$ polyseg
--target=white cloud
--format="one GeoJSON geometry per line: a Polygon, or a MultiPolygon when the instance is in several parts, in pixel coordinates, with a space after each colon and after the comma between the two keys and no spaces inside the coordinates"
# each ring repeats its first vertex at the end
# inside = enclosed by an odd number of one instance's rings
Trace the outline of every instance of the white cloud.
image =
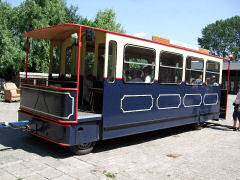
{"type": "Polygon", "coordinates": [[[147,34],[148,33],[140,32],[138,33],[134,33],[136,34],[132,35],[140,38],[144,38],[147,34]]]}

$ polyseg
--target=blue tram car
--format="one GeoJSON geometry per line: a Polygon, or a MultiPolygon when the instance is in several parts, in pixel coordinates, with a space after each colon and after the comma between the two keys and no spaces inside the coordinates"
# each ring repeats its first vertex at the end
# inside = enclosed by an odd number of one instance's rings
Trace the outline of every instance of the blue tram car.
{"type": "Polygon", "coordinates": [[[63,146],[68,146],[77,154],[90,153],[97,141],[178,126],[189,124],[198,124],[211,119],[218,119],[220,115],[224,116],[226,101],[226,91],[221,91],[222,71],[223,63],[225,59],[207,54],[199,51],[170,44],[149,40],[127,35],[86,26],[74,24],[63,24],[39,29],[23,33],[27,37],[26,78],[21,84],[21,99],[19,113],[19,121],[29,120],[28,132],[36,136],[63,146]],[[31,51],[34,47],[32,43],[35,39],[49,41],[49,60],[48,79],[28,79],[28,57],[30,58],[31,51]]]}

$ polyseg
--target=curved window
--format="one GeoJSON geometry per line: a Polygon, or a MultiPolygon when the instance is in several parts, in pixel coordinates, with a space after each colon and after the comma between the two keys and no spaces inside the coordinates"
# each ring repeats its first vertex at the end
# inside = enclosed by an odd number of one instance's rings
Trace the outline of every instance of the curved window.
{"type": "Polygon", "coordinates": [[[181,83],[182,79],[183,65],[183,57],[182,55],[169,52],[162,52],[160,55],[160,60],[159,75],[158,82],[161,84],[177,84],[181,83]]]}
{"type": "Polygon", "coordinates": [[[154,79],[155,63],[155,59],[156,55],[155,50],[151,48],[142,47],[140,46],[128,45],[126,46],[125,47],[124,56],[123,77],[123,81],[126,83],[152,83],[154,79]]]}
{"type": "Polygon", "coordinates": [[[218,62],[211,61],[207,61],[206,66],[206,74],[205,79],[206,85],[211,86],[218,86],[219,84],[220,67],[220,63],[218,62]]]}
{"type": "Polygon", "coordinates": [[[204,63],[203,59],[198,58],[194,57],[187,57],[186,62],[186,69],[185,80],[187,85],[202,85],[203,77],[203,73],[204,63]]]}

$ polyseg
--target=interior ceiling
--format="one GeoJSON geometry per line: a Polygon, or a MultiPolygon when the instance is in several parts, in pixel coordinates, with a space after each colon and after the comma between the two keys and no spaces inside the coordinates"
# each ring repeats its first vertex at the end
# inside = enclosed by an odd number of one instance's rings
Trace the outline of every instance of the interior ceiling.
{"type": "Polygon", "coordinates": [[[39,29],[23,33],[23,36],[27,36],[28,37],[42,39],[49,40],[53,40],[60,41],[64,40],[72,34],[74,33],[78,33],[79,31],[80,26],[74,25],[62,24],[64,25],[53,26],[39,29]]]}

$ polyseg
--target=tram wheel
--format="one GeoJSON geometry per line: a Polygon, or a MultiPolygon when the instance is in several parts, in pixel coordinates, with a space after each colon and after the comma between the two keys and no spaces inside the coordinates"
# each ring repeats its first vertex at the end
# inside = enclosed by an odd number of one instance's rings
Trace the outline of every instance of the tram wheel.
{"type": "Polygon", "coordinates": [[[204,125],[202,122],[200,123],[196,123],[192,124],[192,128],[195,130],[199,130],[203,129],[204,125]]]}
{"type": "Polygon", "coordinates": [[[70,147],[70,150],[74,153],[78,155],[82,155],[90,153],[94,148],[94,147],[96,143],[97,142],[88,142],[90,143],[85,143],[73,146],[70,147]]]}

